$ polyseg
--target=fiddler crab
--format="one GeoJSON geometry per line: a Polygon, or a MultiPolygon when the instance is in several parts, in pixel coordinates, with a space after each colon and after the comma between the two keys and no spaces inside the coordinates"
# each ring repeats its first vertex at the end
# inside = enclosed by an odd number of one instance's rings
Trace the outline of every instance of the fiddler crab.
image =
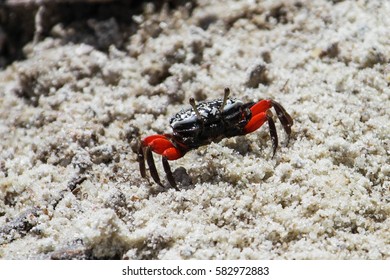
{"type": "Polygon", "coordinates": [[[291,117],[286,111],[281,104],[271,99],[245,103],[241,100],[229,97],[230,92],[229,88],[225,88],[223,99],[201,102],[196,104],[194,98],[190,98],[189,102],[192,107],[186,110],[182,110],[170,118],[170,125],[173,131],[173,134],[152,135],[145,138],[140,142],[137,155],[141,175],[144,179],[146,176],[145,157],[148,165],[150,173],[155,182],[162,187],[165,188],[160,179],[154,161],[152,152],[162,155],[162,164],[170,185],[177,190],[179,190],[174,178],[168,161],[176,160],[184,156],[188,151],[196,149],[201,146],[207,145],[213,142],[218,142],[223,139],[247,134],[259,129],[267,120],[273,147],[273,157],[278,146],[278,137],[271,109],[273,107],[289,139],[293,122],[291,117]]]}

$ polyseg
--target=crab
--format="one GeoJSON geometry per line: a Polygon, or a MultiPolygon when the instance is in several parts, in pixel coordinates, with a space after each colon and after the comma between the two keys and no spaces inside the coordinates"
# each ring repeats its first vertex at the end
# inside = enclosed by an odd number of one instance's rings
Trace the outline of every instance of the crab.
{"type": "Polygon", "coordinates": [[[223,100],[222,98],[210,101],[206,101],[196,104],[194,98],[190,98],[189,102],[192,107],[186,110],[182,110],[170,118],[170,123],[173,133],[158,134],[149,136],[140,141],[137,154],[141,176],[146,179],[146,174],[145,157],[149,168],[149,171],[154,181],[160,186],[165,188],[161,181],[157,171],[152,152],[162,156],[162,164],[169,183],[172,187],[178,190],[176,182],[174,178],[168,161],[176,160],[184,156],[187,152],[209,144],[212,142],[218,142],[225,138],[243,135],[253,132],[259,128],[267,121],[272,142],[273,148],[273,153],[272,158],[275,154],[278,146],[278,137],[271,109],[273,107],[287,135],[289,141],[293,120],[280,103],[271,99],[245,103],[241,100],[229,97],[230,93],[229,88],[225,88],[223,100]]]}

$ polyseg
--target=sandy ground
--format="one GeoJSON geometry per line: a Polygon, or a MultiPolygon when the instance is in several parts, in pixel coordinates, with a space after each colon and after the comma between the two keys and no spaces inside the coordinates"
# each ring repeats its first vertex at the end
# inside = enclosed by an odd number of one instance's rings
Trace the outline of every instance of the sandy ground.
{"type": "MultiPolygon", "coordinates": [[[[105,259],[109,258],[134,259],[390,259],[390,88],[390,1],[215,1],[199,0],[173,9],[154,9],[152,4],[145,6],[144,12],[135,16],[131,31],[116,48],[114,43],[105,51],[98,50],[93,42],[122,40],[115,19],[92,23],[96,33],[91,45],[63,39],[78,35],[78,30],[60,24],[53,27],[48,37],[25,47],[27,59],[13,63],[0,72],[0,255],[2,259],[105,259]],[[222,97],[224,87],[231,87],[232,96],[248,101],[271,98],[281,103],[295,120],[289,145],[281,125],[277,123],[281,144],[274,158],[267,124],[250,135],[228,139],[191,151],[184,157],[170,163],[181,190],[163,189],[140,176],[135,151],[137,138],[170,131],[168,118],[183,108],[189,108],[188,99],[209,100],[222,97]]],[[[164,173],[159,156],[155,155],[156,165],[165,183],[164,173]]]]}

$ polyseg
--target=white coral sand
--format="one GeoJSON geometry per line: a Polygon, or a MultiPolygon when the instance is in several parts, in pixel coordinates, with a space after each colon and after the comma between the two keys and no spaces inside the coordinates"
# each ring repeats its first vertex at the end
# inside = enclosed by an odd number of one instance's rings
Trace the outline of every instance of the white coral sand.
{"type": "MultiPolygon", "coordinates": [[[[29,58],[17,62],[0,72],[0,249],[0,258],[7,259],[73,258],[188,259],[390,259],[390,161],[390,67],[390,3],[386,1],[210,1],[200,0],[195,4],[167,11],[152,10],[153,5],[148,5],[143,15],[134,16],[139,28],[125,42],[122,51],[113,46],[105,53],[83,44],[62,44],[59,39],[48,38],[26,49],[29,58]],[[226,86],[231,88],[233,96],[248,101],[271,98],[281,103],[295,120],[289,145],[279,121],[277,127],[281,144],[274,158],[267,125],[246,136],[228,139],[197,149],[170,163],[182,191],[162,190],[152,181],[141,178],[134,150],[137,138],[169,131],[169,117],[183,108],[189,108],[188,99],[193,96],[197,100],[221,98],[226,86]]],[[[161,178],[164,174],[159,156],[154,157],[161,178]]]]}

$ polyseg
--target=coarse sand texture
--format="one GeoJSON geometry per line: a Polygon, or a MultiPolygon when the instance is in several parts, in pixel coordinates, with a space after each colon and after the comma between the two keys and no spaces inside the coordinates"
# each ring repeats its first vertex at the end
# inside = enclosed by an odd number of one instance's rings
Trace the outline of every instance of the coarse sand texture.
{"type": "MultiPolygon", "coordinates": [[[[390,1],[312,1],[198,0],[166,5],[151,2],[129,11],[132,21],[126,25],[115,19],[85,19],[89,28],[77,28],[83,21],[57,23],[38,40],[30,42],[22,48],[25,56],[0,70],[0,258],[5,259],[390,259],[390,1]],[[294,121],[289,143],[280,121],[274,116],[280,144],[274,157],[267,123],[253,133],[225,139],[188,152],[183,158],[169,162],[179,189],[159,187],[152,179],[147,166],[147,178],[141,177],[136,151],[140,139],[153,134],[172,133],[169,121],[179,110],[191,108],[188,99],[194,97],[197,102],[222,98],[225,86],[230,88],[232,98],[238,98],[244,102],[272,99],[282,104],[294,121]]],[[[153,154],[163,184],[168,186],[160,155],[153,154]]]]}

